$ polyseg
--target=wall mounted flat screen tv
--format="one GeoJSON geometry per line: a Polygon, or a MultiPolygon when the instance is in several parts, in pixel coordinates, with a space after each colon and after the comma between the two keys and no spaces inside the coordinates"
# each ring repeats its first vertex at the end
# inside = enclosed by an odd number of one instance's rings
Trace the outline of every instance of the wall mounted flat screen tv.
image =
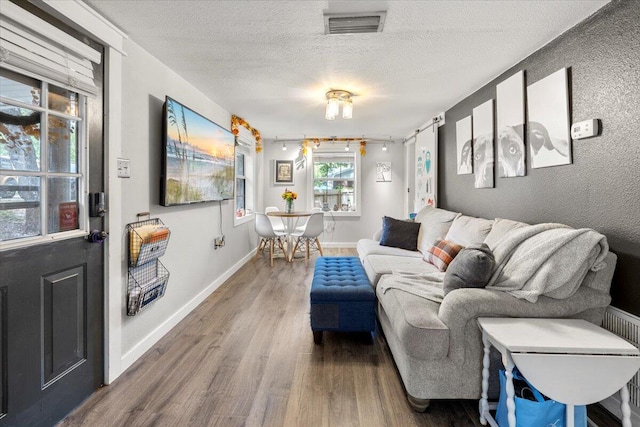
{"type": "Polygon", "coordinates": [[[235,138],[232,133],[173,99],[167,96],[164,108],[163,126],[164,132],[160,205],[169,206],[230,199],[234,197],[235,138]]]}

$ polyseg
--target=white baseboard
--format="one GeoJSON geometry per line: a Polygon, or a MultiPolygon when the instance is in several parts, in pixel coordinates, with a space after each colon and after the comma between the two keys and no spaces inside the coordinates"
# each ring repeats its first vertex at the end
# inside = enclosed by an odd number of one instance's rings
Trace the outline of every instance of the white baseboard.
{"type": "MultiPolygon", "coordinates": [[[[599,403],[616,417],[620,420],[622,419],[621,404],[619,393],[616,393],[610,397],[600,402],[599,403]]],[[[631,405],[631,426],[640,426],[640,415],[638,410],[635,406],[631,405]]]]}
{"type": "Polygon", "coordinates": [[[121,370],[118,376],[125,372],[127,369],[174,327],[226,281],[230,277],[242,267],[254,255],[255,251],[252,251],[240,260],[204,289],[191,300],[178,310],[170,317],[144,338],[130,350],[121,357],[121,370]]]}

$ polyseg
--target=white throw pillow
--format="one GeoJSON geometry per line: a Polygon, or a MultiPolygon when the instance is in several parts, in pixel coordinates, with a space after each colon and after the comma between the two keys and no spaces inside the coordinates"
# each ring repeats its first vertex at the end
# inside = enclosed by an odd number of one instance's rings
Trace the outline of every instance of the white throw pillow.
{"type": "Polygon", "coordinates": [[[446,235],[445,240],[453,242],[466,247],[467,246],[475,244],[483,243],[492,228],[494,221],[482,218],[478,218],[462,215],[454,220],[446,235]]]}
{"type": "Polygon", "coordinates": [[[496,218],[493,226],[491,230],[487,236],[484,242],[488,245],[491,250],[494,250],[498,242],[506,235],[510,232],[517,229],[528,225],[528,224],[521,222],[511,220],[507,219],[496,218]]]}
{"type": "Polygon", "coordinates": [[[432,247],[436,239],[444,239],[454,219],[460,215],[459,213],[432,207],[425,207],[418,212],[414,221],[421,224],[418,236],[418,248],[421,253],[426,254],[428,250],[432,247]]]}

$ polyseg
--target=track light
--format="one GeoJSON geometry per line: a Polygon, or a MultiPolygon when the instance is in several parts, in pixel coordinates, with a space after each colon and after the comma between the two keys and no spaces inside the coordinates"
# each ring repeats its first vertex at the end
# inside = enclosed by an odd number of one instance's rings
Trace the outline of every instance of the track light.
{"type": "Polygon", "coordinates": [[[382,151],[387,151],[387,149],[386,140],[383,144],[382,149],[382,151]]]}
{"type": "Polygon", "coordinates": [[[350,142],[348,141],[346,146],[345,147],[345,151],[349,151],[350,142]]]}

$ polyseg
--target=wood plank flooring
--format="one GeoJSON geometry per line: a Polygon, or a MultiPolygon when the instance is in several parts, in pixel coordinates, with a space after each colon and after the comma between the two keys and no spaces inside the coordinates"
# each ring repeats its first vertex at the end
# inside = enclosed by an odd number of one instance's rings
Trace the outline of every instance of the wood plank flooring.
{"type": "MultiPolygon", "coordinates": [[[[313,273],[313,260],[306,266],[302,259],[289,263],[277,258],[272,269],[266,252],[262,257],[245,265],[111,385],[101,388],[65,419],[58,426],[280,426],[402,426],[453,427],[480,426],[477,415],[477,401],[434,401],[427,413],[421,414],[412,411],[407,403],[400,379],[383,337],[380,333],[372,343],[366,334],[325,333],[322,346],[314,345],[309,323],[309,290],[313,273]]],[[[341,256],[356,255],[354,250],[326,249],[324,255],[341,256]]]]}

